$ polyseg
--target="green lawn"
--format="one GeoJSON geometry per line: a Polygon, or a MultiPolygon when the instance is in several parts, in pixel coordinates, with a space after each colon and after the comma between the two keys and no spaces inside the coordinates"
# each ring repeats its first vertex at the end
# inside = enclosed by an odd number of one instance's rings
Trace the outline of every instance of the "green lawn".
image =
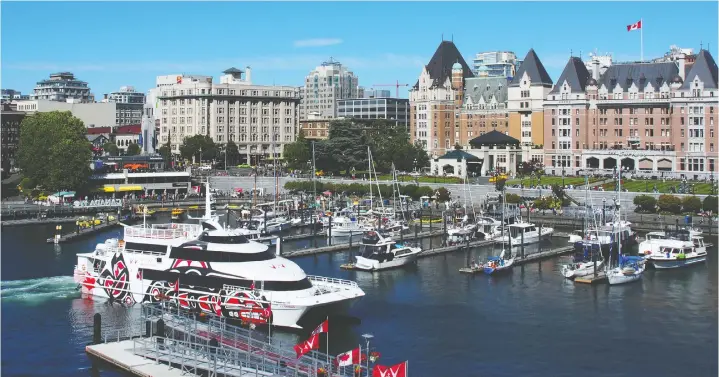
{"type": "MultiPolygon", "coordinates": [[[[586,182],[584,177],[564,177],[564,179],[560,176],[541,176],[541,184],[554,185],[562,185],[563,180],[565,185],[582,185],[586,182]]],[[[532,182],[535,186],[539,183],[537,178],[526,177],[523,179],[511,179],[506,182],[507,185],[519,184],[523,182],[525,187],[529,187],[532,182]]],[[[601,180],[603,178],[596,178],[590,177],[589,180],[590,184],[601,180]]]]}
{"type": "MultiPolygon", "coordinates": [[[[622,189],[632,192],[653,192],[654,185],[656,185],[659,193],[670,193],[670,188],[680,185],[680,180],[668,180],[664,182],[660,180],[632,180],[622,179],[622,189]]],[[[710,195],[712,186],[711,183],[690,183],[694,189],[694,194],[701,195],[710,195]]],[[[615,182],[602,184],[605,190],[610,191],[615,190],[615,182]]]]}

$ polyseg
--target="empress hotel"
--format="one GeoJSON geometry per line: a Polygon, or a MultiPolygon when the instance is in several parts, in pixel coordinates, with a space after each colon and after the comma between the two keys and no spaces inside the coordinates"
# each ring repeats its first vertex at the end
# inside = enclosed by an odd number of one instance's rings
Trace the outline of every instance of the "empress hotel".
{"type": "MultiPolygon", "coordinates": [[[[574,174],[589,171],[605,172],[620,168],[650,175],[683,176],[690,178],[716,177],[719,161],[719,143],[716,132],[719,113],[719,93],[717,65],[709,51],[702,49],[695,55],[686,50],[675,49],[665,57],[651,62],[616,63],[604,56],[592,56],[585,62],[579,57],[570,57],[556,83],[550,78],[536,53],[530,50],[514,77],[505,79],[476,76],[466,70],[466,64],[452,42],[444,41],[419,77],[417,85],[410,91],[411,125],[412,138],[425,146],[436,164],[458,144],[467,152],[479,158],[478,165],[491,163],[493,167],[477,169],[483,173],[494,168],[512,172],[520,161],[541,160],[549,174],[574,174]],[[476,148],[478,137],[492,131],[497,131],[513,138],[516,143],[495,153],[501,158],[491,157],[485,162],[481,158],[492,154],[493,147],[488,147],[481,153],[476,148]]],[[[465,164],[464,173],[473,170],[465,164]]]]}

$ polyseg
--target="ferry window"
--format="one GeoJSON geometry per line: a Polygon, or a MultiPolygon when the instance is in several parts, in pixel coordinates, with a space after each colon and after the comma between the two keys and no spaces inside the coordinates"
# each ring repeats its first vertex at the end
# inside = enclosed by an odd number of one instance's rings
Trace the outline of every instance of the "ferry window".
{"type": "Polygon", "coordinates": [[[264,289],[274,291],[291,291],[302,290],[312,288],[311,282],[307,278],[297,281],[264,281],[264,289]]]}
{"type": "Polygon", "coordinates": [[[223,236],[210,236],[203,233],[198,240],[211,243],[224,244],[243,244],[249,242],[247,238],[243,235],[223,236]]]}
{"type": "Polygon", "coordinates": [[[184,248],[173,248],[170,254],[170,258],[196,261],[215,262],[223,262],[230,263],[262,261],[274,259],[275,255],[271,251],[267,250],[257,253],[243,253],[203,250],[184,248]]]}

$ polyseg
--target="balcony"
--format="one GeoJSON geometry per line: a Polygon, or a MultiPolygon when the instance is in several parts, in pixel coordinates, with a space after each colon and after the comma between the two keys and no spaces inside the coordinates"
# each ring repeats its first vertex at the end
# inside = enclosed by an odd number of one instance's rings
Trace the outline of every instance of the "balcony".
{"type": "Polygon", "coordinates": [[[618,99],[609,98],[605,99],[597,99],[597,106],[605,105],[606,106],[616,104],[627,104],[648,103],[665,104],[669,105],[671,101],[671,98],[646,98],[624,99],[618,99]]]}

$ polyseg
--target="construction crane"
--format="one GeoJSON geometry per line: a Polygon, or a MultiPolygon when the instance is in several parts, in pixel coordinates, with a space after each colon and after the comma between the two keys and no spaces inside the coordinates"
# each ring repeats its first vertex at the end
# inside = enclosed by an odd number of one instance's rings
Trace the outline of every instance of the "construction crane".
{"type": "Polygon", "coordinates": [[[398,80],[397,80],[395,84],[374,84],[373,87],[385,87],[392,86],[396,87],[396,97],[399,98],[399,87],[407,87],[410,85],[408,84],[400,84],[398,80]]]}

